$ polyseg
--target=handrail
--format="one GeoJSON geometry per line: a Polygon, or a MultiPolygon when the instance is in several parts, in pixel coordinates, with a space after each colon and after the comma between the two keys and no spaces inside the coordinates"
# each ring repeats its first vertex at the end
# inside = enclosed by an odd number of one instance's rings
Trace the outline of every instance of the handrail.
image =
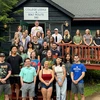
{"type": "Polygon", "coordinates": [[[65,53],[65,47],[69,47],[70,49],[70,53],[72,56],[73,58],[75,54],[75,49],[79,50],[78,51],[78,54],[81,60],[86,61],[92,61],[90,62],[95,63],[100,62],[100,47],[94,46],[78,45],[70,44],[62,43],[64,44],[61,43],[59,44],[58,44],[61,48],[62,53],[61,57],[64,58],[65,56],[66,51],[65,53]]]}

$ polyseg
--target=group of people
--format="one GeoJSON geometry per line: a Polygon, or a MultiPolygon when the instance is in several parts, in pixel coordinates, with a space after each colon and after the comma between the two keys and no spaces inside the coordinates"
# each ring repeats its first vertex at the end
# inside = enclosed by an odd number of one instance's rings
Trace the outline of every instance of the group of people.
{"type": "Polygon", "coordinates": [[[37,98],[39,85],[40,85],[43,98],[43,100],[49,100],[52,98],[55,91],[56,89],[56,99],[59,100],[68,100],[68,97],[72,100],[72,92],[74,95],[74,100],[78,100],[78,95],[76,94],[80,93],[81,95],[81,100],[85,100],[84,93],[84,83],[83,79],[85,75],[86,70],[85,65],[81,64],[77,51],[77,47],[75,50],[75,55],[73,61],[70,54],[70,50],[69,46],[66,46],[65,55],[64,59],[61,58],[61,49],[59,45],[59,43],[64,43],[69,44],[73,43],[76,45],[81,45],[84,41],[84,44],[88,46],[92,44],[92,40],[96,46],[100,46],[100,32],[98,29],[94,38],[93,39],[89,29],[86,29],[85,33],[87,33],[82,37],[79,30],[76,31],[76,35],[72,38],[69,31],[65,29],[63,36],[59,33],[57,28],[54,29],[54,34],[51,34],[51,32],[49,28],[47,31],[46,36],[44,36],[43,28],[40,26],[38,21],[35,21],[35,26],[31,29],[31,33],[29,36],[28,30],[26,30],[22,32],[21,30],[22,30],[21,26],[18,26],[18,29],[16,33],[15,31],[14,37],[12,41],[12,45],[10,50],[9,55],[7,58],[7,64],[5,61],[5,55],[4,53],[0,53],[0,96],[2,92],[4,89],[5,96],[5,100],[9,100],[9,98],[8,94],[11,94],[11,90],[15,90],[16,94],[16,100],[19,100],[19,94],[21,89],[22,93],[22,100],[26,100],[27,94],[28,91],[30,100],[33,100],[33,96],[37,98]],[[10,86],[11,83],[11,88],[10,86]]]}
{"type": "MultiPolygon", "coordinates": [[[[47,56],[41,64],[42,67],[40,71],[36,70],[36,69],[40,68],[40,66],[39,61],[37,66],[32,67],[33,62],[30,58],[26,58],[24,61],[24,64],[22,68],[20,55],[17,55],[17,47],[13,46],[11,52],[12,55],[8,57],[7,62],[3,61],[5,60],[5,55],[4,53],[0,53],[0,96],[3,90],[5,95],[5,100],[9,100],[9,94],[11,94],[11,87],[12,85],[12,88],[15,88],[16,94],[16,100],[18,100],[19,96],[19,92],[20,86],[21,83],[22,99],[22,100],[26,100],[27,94],[28,92],[29,94],[29,99],[32,100],[35,95],[38,95],[38,85],[39,81],[37,80],[40,80],[41,91],[43,98],[43,100],[51,100],[53,93],[54,89],[56,89],[56,100],[66,100],[66,98],[70,97],[70,100],[72,100],[72,91],[74,94],[74,100],[78,100],[78,93],[82,94],[81,95],[81,100],[85,100],[84,93],[84,83],[83,79],[85,75],[86,69],[84,65],[80,63],[79,56],[77,55],[74,56],[74,61],[73,63],[70,54],[66,54],[65,60],[63,63],[62,60],[59,56],[56,60],[52,58],[52,54],[51,50],[48,50],[47,55],[47,56]],[[9,82],[9,78],[10,76],[10,80],[9,82]],[[11,84],[11,86],[9,85],[11,84]]],[[[35,56],[35,52],[33,52],[34,58],[35,56]]],[[[35,58],[34,60],[36,60],[35,58]]]]}

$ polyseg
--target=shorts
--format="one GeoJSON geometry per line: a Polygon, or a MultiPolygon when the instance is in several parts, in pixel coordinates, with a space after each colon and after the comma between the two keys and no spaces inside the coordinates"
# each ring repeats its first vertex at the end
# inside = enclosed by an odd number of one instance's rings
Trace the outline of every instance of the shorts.
{"type": "Polygon", "coordinates": [[[21,88],[22,93],[22,97],[27,97],[27,92],[29,95],[29,97],[34,97],[35,86],[34,83],[28,84],[26,83],[25,82],[21,88]]]}
{"type": "Polygon", "coordinates": [[[84,94],[84,83],[80,83],[76,84],[72,83],[72,92],[75,94],[79,94],[77,93],[84,94]]]}
{"type": "Polygon", "coordinates": [[[10,77],[10,83],[13,84],[20,84],[20,77],[10,77]]]}
{"type": "Polygon", "coordinates": [[[0,94],[1,96],[2,92],[6,95],[10,95],[11,93],[11,85],[9,84],[4,84],[0,85],[0,94]]]}
{"type": "Polygon", "coordinates": [[[41,88],[43,88],[47,89],[51,87],[53,87],[53,83],[52,83],[48,86],[47,86],[43,83],[41,81],[41,88]]]}

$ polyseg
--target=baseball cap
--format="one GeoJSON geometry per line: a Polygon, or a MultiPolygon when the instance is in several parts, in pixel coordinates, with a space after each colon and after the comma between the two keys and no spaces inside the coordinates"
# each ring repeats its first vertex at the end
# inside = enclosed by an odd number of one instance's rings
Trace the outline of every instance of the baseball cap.
{"type": "Polygon", "coordinates": [[[58,31],[58,28],[53,29],[56,30],[58,31]]]}
{"type": "Polygon", "coordinates": [[[0,57],[5,57],[5,54],[4,53],[0,53],[0,57]]]}

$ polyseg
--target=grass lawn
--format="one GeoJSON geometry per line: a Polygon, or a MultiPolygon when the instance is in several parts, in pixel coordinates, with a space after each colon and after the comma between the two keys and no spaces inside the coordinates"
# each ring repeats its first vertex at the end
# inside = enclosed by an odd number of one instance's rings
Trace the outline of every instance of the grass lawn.
{"type": "MultiPolygon", "coordinates": [[[[93,93],[100,92],[100,84],[95,84],[93,85],[89,84],[85,84],[85,92],[84,90],[85,94],[85,97],[92,95],[93,93]]],[[[3,93],[0,97],[0,100],[4,100],[4,96],[3,93]]]]}
{"type": "Polygon", "coordinates": [[[4,100],[4,96],[3,93],[0,97],[0,100],[4,100]]]}
{"type": "Polygon", "coordinates": [[[100,84],[93,84],[95,85],[88,84],[90,85],[85,85],[85,97],[92,95],[93,93],[100,92],[100,84]]]}

